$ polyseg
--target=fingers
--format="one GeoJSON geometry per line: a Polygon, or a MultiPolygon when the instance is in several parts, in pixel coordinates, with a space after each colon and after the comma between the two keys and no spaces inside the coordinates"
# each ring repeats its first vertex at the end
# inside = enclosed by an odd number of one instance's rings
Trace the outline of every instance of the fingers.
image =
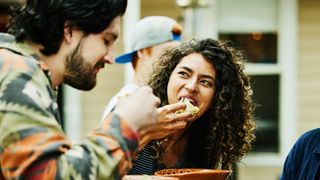
{"type": "Polygon", "coordinates": [[[167,127],[167,130],[172,131],[180,130],[186,128],[187,122],[185,121],[176,121],[176,122],[168,124],[166,127],[167,127]]]}
{"type": "Polygon", "coordinates": [[[176,103],[168,105],[158,108],[160,111],[167,112],[172,112],[174,113],[180,110],[182,110],[186,108],[186,105],[184,103],[180,102],[176,103]]]}
{"type": "Polygon", "coordinates": [[[168,105],[161,107],[157,109],[158,114],[159,122],[168,122],[170,123],[174,121],[180,121],[189,119],[193,117],[191,113],[189,112],[175,113],[178,111],[185,108],[185,104],[181,102],[179,102],[177,103],[168,105]]]}
{"type": "Polygon", "coordinates": [[[175,122],[169,123],[165,123],[154,125],[149,126],[142,129],[140,132],[142,134],[156,133],[156,132],[160,134],[166,134],[170,131],[174,131],[175,132],[183,129],[186,128],[187,122],[185,121],[177,121],[175,122]]]}
{"type": "Polygon", "coordinates": [[[140,148],[142,147],[149,142],[154,139],[160,139],[168,136],[182,130],[186,128],[187,124],[187,122],[185,121],[175,121],[177,122],[168,123],[164,123],[155,125],[151,125],[140,130],[139,129],[139,134],[141,138],[141,142],[139,144],[140,148]]]}
{"type": "Polygon", "coordinates": [[[180,114],[177,114],[172,112],[162,113],[164,112],[159,112],[159,110],[158,108],[158,113],[159,123],[171,123],[177,121],[190,121],[193,117],[191,113],[189,112],[184,112],[180,114]]]}
{"type": "Polygon", "coordinates": [[[157,97],[153,95],[153,92],[151,87],[147,86],[142,86],[144,87],[139,88],[139,92],[145,95],[152,95],[154,99],[154,103],[155,107],[159,107],[160,103],[160,99],[157,97]]]}

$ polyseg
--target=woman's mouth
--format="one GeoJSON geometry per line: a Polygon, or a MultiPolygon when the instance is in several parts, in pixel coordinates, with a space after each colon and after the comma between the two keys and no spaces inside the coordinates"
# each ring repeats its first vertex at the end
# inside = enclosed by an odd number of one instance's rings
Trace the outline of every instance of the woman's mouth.
{"type": "Polygon", "coordinates": [[[188,99],[190,103],[194,106],[198,106],[198,103],[197,102],[193,97],[189,96],[181,96],[179,99],[179,101],[183,99],[188,99]]]}

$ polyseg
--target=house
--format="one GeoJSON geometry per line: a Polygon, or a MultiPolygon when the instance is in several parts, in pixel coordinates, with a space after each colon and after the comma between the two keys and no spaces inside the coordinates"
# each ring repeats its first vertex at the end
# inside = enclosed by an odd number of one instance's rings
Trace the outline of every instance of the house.
{"type": "MultiPolygon", "coordinates": [[[[116,41],[114,56],[127,50],[126,39],[131,26],[140,18],[151,15],[163,15],[172,17],[184,25],[186,39],[194,37],[209,37],[232,40],[239,49],[243,49],[248,55],[249,60],[246,66],[246,71],[251,77],[254,93],[254,99],[259,105],[256,111],[258,129],[256,142],[252,152],[248,154],[238,166],[237,173],[237,180],[275,180],[279,178],[286,155],[299,136],[308,130],[319,127],[320,107],[320,18],[320,0],[314,0],[197,0],[190,1],[176,0],[130,0],[127,12],[123,20],[122,36],[116,41]]],[[[61,87],[61,106],[63,111],[64,127],[70,139],[75,140],[79,139],[95,127],[101,121],[101,117],[104,107],[111,98],[132,76],[130,64],[126,65],[116,65],[108,66],[98,74],[98,85],[91,91],[87,92],[79,91],[67,86],[61,87]]],[[[4,31],[3,22],[7,20],[7,4],[14,1],[0,0],[0,31],[4,31]]]]}

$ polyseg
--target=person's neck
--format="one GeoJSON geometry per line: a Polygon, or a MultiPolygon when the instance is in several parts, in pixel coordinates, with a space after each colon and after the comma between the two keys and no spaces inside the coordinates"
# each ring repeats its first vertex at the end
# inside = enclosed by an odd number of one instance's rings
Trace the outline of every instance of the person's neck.
{"type": "Polygon", "coordinates": [[[40,49],[44,48],[40,45],[29,43],[27,43],[28,45],[34,53],[36,53],[39,58],[41,68],[45,70],[49,70],[50,71],[52,87],[55,89],[63,82],[63,76],[64,66],[63,62],[65,61],[61,60],[64,58],[61,54],[57,53],[53,55],[47,56],[41,53],[40,49]]]}
{"type": "Polygon", "coordinates": [[[184,151],[187,144],[187,135],[184,130],[180,132],[178,132],[169,136],[165,144],[163,144],[164,148],[164,154],[162,158],[162,161],[165,166],[169,168],[175,165],[179,160],[184,151]]]}
{"type": "Polygon", "coordinates": [[[48,67],[50,72],[51,72],[51,76],[52,86],[53,88],[57,88],[63,81],[63,79],[64,67],[62,63],[59,63],[62,61],[62,57],[60,57],[57,55],[54,55],[50,56],[45,56],[43,59],[44,64],[48,67]]]}
{"type": "Polygon", "coordinates": [[[179,131],[175,133],[168,136],[168,146],[165,148],[169,149],[172,149],[173,146],[183,139],[187,137],[186,134],[186,130],[182,130],[180,131],[179,131]]]}
{"type": "Polygon", "coordinates": [[[137,73],[136,72],[132,81],[132,83],[137,85],[140,86],[145,86],[146,84],[144,77],[140,74],[137,73]]]}

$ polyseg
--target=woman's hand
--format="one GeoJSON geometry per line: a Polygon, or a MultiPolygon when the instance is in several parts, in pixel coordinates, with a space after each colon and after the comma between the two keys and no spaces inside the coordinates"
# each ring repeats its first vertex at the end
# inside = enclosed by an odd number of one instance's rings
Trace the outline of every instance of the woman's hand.
{"type": "Polygon", "coordinates": [[[179,131],[185,129],[188,121],[189,121],[194,118],[190,112],[175,113],[178,111],[186,108],[185,104],[181,102],[178,102],[178,103],[166,105],[157,109],[158,115],[158,122],[147,127],[141,129],[139,132],[141,138],[139,144],[140,148],[142,148],[149,142],[154,139],[160,139],[179,131]]]}

